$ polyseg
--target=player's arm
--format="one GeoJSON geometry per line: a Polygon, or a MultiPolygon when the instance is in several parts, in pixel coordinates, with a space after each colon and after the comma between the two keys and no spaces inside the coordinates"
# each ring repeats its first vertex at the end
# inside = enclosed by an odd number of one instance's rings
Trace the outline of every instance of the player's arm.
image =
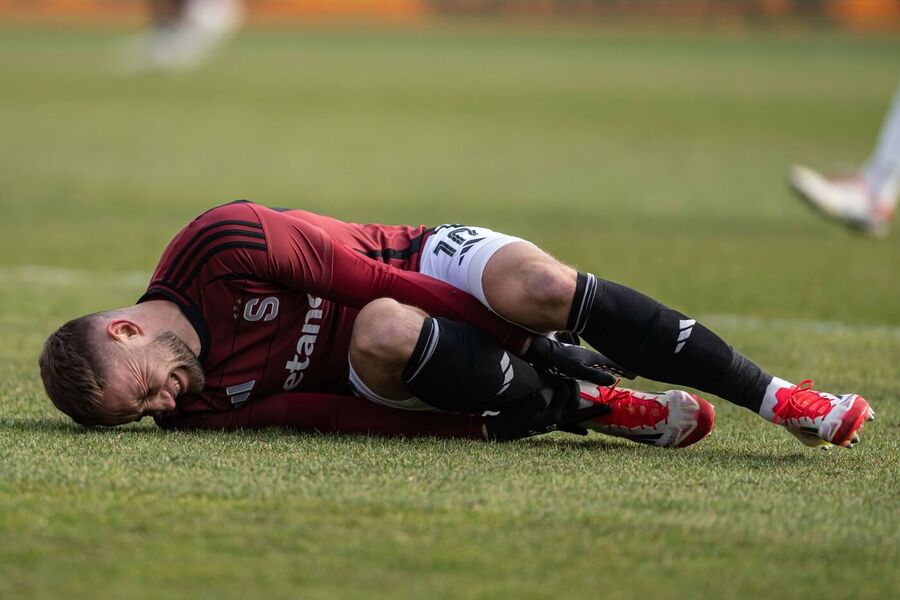
{"type": "Polygon", "coordinates": [[[521,355],[532,336],[529,332],[495,315],[472,296],[446,283],[416,272],[404,271],[371,259],[333,240],[326,231],[306,221],[256,205],[246,204],[256,215],[265,232],[267,249],[265,255],[249,252],[244,256],[258,263],[244,268],[264,271],[267,277],[287,287],[307,291],[344,305],[359,308],[378,298],[389,297],[403,303],[419,307],[430,315],[468,323],[490,335],[511,351],[521,355]]]}
{"type": "Polygon", "coordinates": [[[368,434],[385,436],[463,438],[483,440],[485,436],[484,418],[449,413],[405,411],[382,406],[354,396],[314,393],[291,392],[274,395],[256,400],[236,409],[227,411],[206,411],[172,414],[157,419],[157,425],[167,429],[199,429],[231,431],[245,429],[259,429],[269,427],[285,427],[299,430],[349,434],[368,434]]]}
{"type": "MultiPolygon", "coordinates": [[[[400,410],[376,404],[360,397],[307,392],[289,392],[258,399],[234,410],[173,413],[156,418],[156,423],[164,429],[233,431],[280,427],[325,433],[376,435],[391,437],[431,437],[502,441],[511,441],[560,429],[577,433],[587,433],[571,419],[575,413],[565,411],[564,402],[555,401],[543,408],[507,411],[494,416],[482,417],[445,412],[424,412],[400,410]]],[[[577,411],[588,420],[608,411],[608,407],[600,405],[587,409],[594,412],[589,415],[583,410],[577,411]]]]}

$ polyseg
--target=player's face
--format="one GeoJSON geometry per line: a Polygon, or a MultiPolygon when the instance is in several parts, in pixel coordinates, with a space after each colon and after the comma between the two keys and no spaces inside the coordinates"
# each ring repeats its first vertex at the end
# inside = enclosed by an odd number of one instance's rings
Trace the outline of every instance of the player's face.
{"type": "Polygon", "coordinates": [[[178,395],[200,392],[205,384],[204,373],[198,359],[186,344],[172,332],[165,332],[146,343],[134,343],[122,346],[117,349],[118,354],[109,367],[108,382],[104,391],[103,404],[106,425],[116,425],[139,420],[145,416],[154,416],[175,410],[178,395]]]}

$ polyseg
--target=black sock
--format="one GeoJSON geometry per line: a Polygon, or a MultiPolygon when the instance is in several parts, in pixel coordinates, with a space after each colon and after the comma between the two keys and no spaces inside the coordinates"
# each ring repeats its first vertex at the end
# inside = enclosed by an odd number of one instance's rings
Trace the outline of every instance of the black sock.
{"type": "Polygon", "coordinates": [[[442,318],[427,318],[424,323],[414,351],[402,374],[402,379],[420,400],[439,409],[456,412],[477,413],[520,407],[529,402],[544,402],[537,394],[543,386],[538,374],[532,365],[509,353],[490,338],[474,327],[442,318]]]}
{"type": "Polygon", "coordinates": [[[715,394],[734,403],[758,412],[767,386],[772,378],[754,363],[736,351],[703,325],[641,293],[621,285],[597,278],[592,274],[579,273],[572,307],[566,327],[581,335],[599,351],[625,367],[646,378],[695,388],[715,394]]]}

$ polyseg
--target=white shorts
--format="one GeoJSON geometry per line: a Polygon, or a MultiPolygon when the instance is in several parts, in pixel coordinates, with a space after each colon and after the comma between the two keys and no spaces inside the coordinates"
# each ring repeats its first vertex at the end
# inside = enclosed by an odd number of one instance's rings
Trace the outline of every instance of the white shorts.
{"type": "MultiPolygon", "coordinates": [[[[478,298],[484,306],[491,309],[484,292],[482,279],[487,263],[498,250],[510,243],[519,242],[531,243],[520,238],[499,233],[483,227],[446,224],[436,227],[433,234],[427,238],[421,253],[419,272],[445,282],[478,298]]],[[[395,400],[382,397],[376,394],[365,385],[354,370],[351,362],[349,379],[354,391],[359,395],[373,402],[394,408],[416,411],[439,411],[415,397],[402,400],[395,400]]]]}
{"type": "Polygon", "coordinates": [[[440,225],[426,241],[420,259],[419,272],[443,281],[478,298],[486,307],[491,308],[484,293],[482,278],[487,264],[494,254],[505,245],[515,242],[531,243],[520,238],[495,232],[487,228],[458,225],[440,225]]]}

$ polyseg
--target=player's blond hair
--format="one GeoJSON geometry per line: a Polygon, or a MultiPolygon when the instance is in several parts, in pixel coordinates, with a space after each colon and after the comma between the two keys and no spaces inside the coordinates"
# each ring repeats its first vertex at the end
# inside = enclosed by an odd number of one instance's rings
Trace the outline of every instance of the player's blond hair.
{"type": "Polygon", "coordinates": [[[91,314],[71,320],[63,325],[48,338],[39,359],[41,377],[47,394],[57,408],[82,426],[102,425],[102,399],[106,378],[103,373],[101,357],[94,339],[94,330],[100,314],[91,314]]]}

